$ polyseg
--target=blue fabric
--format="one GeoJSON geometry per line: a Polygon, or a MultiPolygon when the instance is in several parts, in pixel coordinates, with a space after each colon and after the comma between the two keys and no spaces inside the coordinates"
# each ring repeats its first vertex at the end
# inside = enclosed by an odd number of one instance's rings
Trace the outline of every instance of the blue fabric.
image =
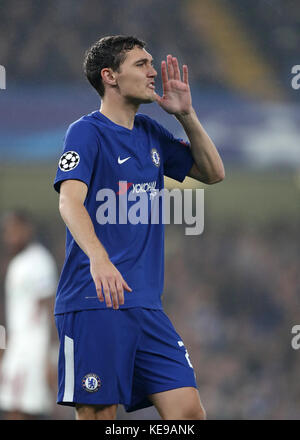
{"type": "MultiPolygon", "coordinates": [[[[132,292],[125,291],[125,302],[122,308],[138,307],[161,308],[161,299],[164,281],[164,226],[162,222],[162,198],[155,195],[164,187],[164,174],[181,182],[192,168],[193,160],[189,145],[176,138],[157,122],[145,115],[137,114],[132,131],[114,123],[96,110],[70,125],[65,137],[63,154],[60,160],[54,184],[55,189],[59,192],[61,183],[65,180],[76,179],[85,183],[88,188],[85,206],[92,220],[96,234],[107,251],[111,261],[115,265],[131,288],[132,292]],[[147,205],[146,217],[141,214],[144,209],[138,209],[138,201],[147,205]],[[141,219],[135,224],[129,221],[130,213],[141,219]],[[154,199],[158,201],[155,209],[151,210],[151,203],[154,199]],[[110,192],[107,197],[102,196],[104,188],[110,192]],[[112,214],[106,224],[102,219],[112,214]],[[116,219],[113,225],[111,218],[116,219]]],[[[99,301],[90,271],[89,259],[79,247],[67,228],[66,235],[66,256],[57,291],[55,314],[79,310],[106,308],[106,303],[99,301]]]]}
{"type": "Polygon", "coordinates": [[[100,309],[74,312],[59,315],[55,317],[61,344],[59,358],[59,385],[57,403],[72,406],[76,403],[95,405],[100,404],[123,404],[127,412],[138,410],[153,405],[147,396],[151,394],[181,387],[197,387],[195,375],[185,346],[166,314],[161,310],[152,310],[140,308],[133,308],[125,310],[100,309]],[[65,335],[74,342],[74,389],[73,398],[63,402],[65,391],[65,358],[64,341],[65,335]],[[88,380],[92,381],[89,389],[88,380]]]}

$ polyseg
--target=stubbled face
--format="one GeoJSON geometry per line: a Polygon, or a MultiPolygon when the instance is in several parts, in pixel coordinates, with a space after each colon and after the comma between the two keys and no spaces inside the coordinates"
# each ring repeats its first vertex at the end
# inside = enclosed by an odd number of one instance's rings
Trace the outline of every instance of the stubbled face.
{"type": "Polygon", "coordinates": [[[153,66],[153,60],[151,55],[147,51],[136,46],[131,50],[127,52],[125,60],[120,67],[119,72],[115,72],[117,83],[119,93],[123,98],[138,104],[145,103],[150,103],[155,101],[155,80],[157,73],[153,66]]]}

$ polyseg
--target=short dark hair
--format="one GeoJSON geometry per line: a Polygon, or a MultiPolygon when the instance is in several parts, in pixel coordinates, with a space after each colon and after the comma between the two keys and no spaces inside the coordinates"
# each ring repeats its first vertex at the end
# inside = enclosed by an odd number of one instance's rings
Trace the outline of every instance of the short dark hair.
{"type": "Polygon", "coordinates": [[[110,68],[114,71],[119,71],[120,65],[124,62],[127,52],[131,50],[136,46],[143,48],[146,46],[145,42],[133,36],[115,35],[117,36],[107,36],[102,38],[95,43],[86,51],[83,65],[85,74],[88,80],[91,84],[94,87],[101,97],[103,97],[105,90],[101,75],[101,70],[104,68],[110,68]]]}

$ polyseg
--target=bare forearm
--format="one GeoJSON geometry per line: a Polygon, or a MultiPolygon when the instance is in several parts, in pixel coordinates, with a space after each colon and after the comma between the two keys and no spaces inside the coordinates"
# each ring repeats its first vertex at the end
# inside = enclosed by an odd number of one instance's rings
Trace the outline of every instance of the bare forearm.
{"type": "Polygon", "coordinates": [[[91,260],[97,256],[101,258],[108,258],[108,254],[96,235],[92,221],[84,205],[79,200],[63,199],[60,202],[59,209],[62,217],[75,240],[80,247],[91,260]]]}
{"type": "Polygon", "coordinates": [[[118,270],[110,260],[108,254],[98,238],[95,232],[94,226],[89,214],[84,205],[88,189],[85,183],[75,179],[72,179],[62,182],[60,191],[59,208],[62,217],[69,229],[72,235],[77,243],[90,259],[90,271],[95,287],[100,302],[106,302],[107,307],[119,308],[119,305],[124,305],[124,289],[131,293],[132,290],[118,270]]]}
{"type": "Polygon", "coordinates": [[[225,173],[223,163],[214,144],[202,126],[194,110],[193,110],[188,114],[180,115],[176,115],[176,117],[183,127],[189,139],[191,146],[191,151],[196,165],[200,173],[203,177],[203,181],[207,180],[207,183],[214,183],[224,179],[225,173]]]}

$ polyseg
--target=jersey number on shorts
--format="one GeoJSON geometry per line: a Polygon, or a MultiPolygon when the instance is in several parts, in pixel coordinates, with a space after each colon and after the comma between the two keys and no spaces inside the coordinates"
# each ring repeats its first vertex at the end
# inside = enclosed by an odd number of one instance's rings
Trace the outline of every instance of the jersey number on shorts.
{"type": "Polygon", "coordinates": [[[184,345],[183,341],[179,340],[178,343],[178,344],[181,348],[182,346],[184,347],[186,352],[185,355],[187,361],[190,367],[193,368],[193,366],[189,358],[189,355],[187,350],[184,346],[184,345]]]}

